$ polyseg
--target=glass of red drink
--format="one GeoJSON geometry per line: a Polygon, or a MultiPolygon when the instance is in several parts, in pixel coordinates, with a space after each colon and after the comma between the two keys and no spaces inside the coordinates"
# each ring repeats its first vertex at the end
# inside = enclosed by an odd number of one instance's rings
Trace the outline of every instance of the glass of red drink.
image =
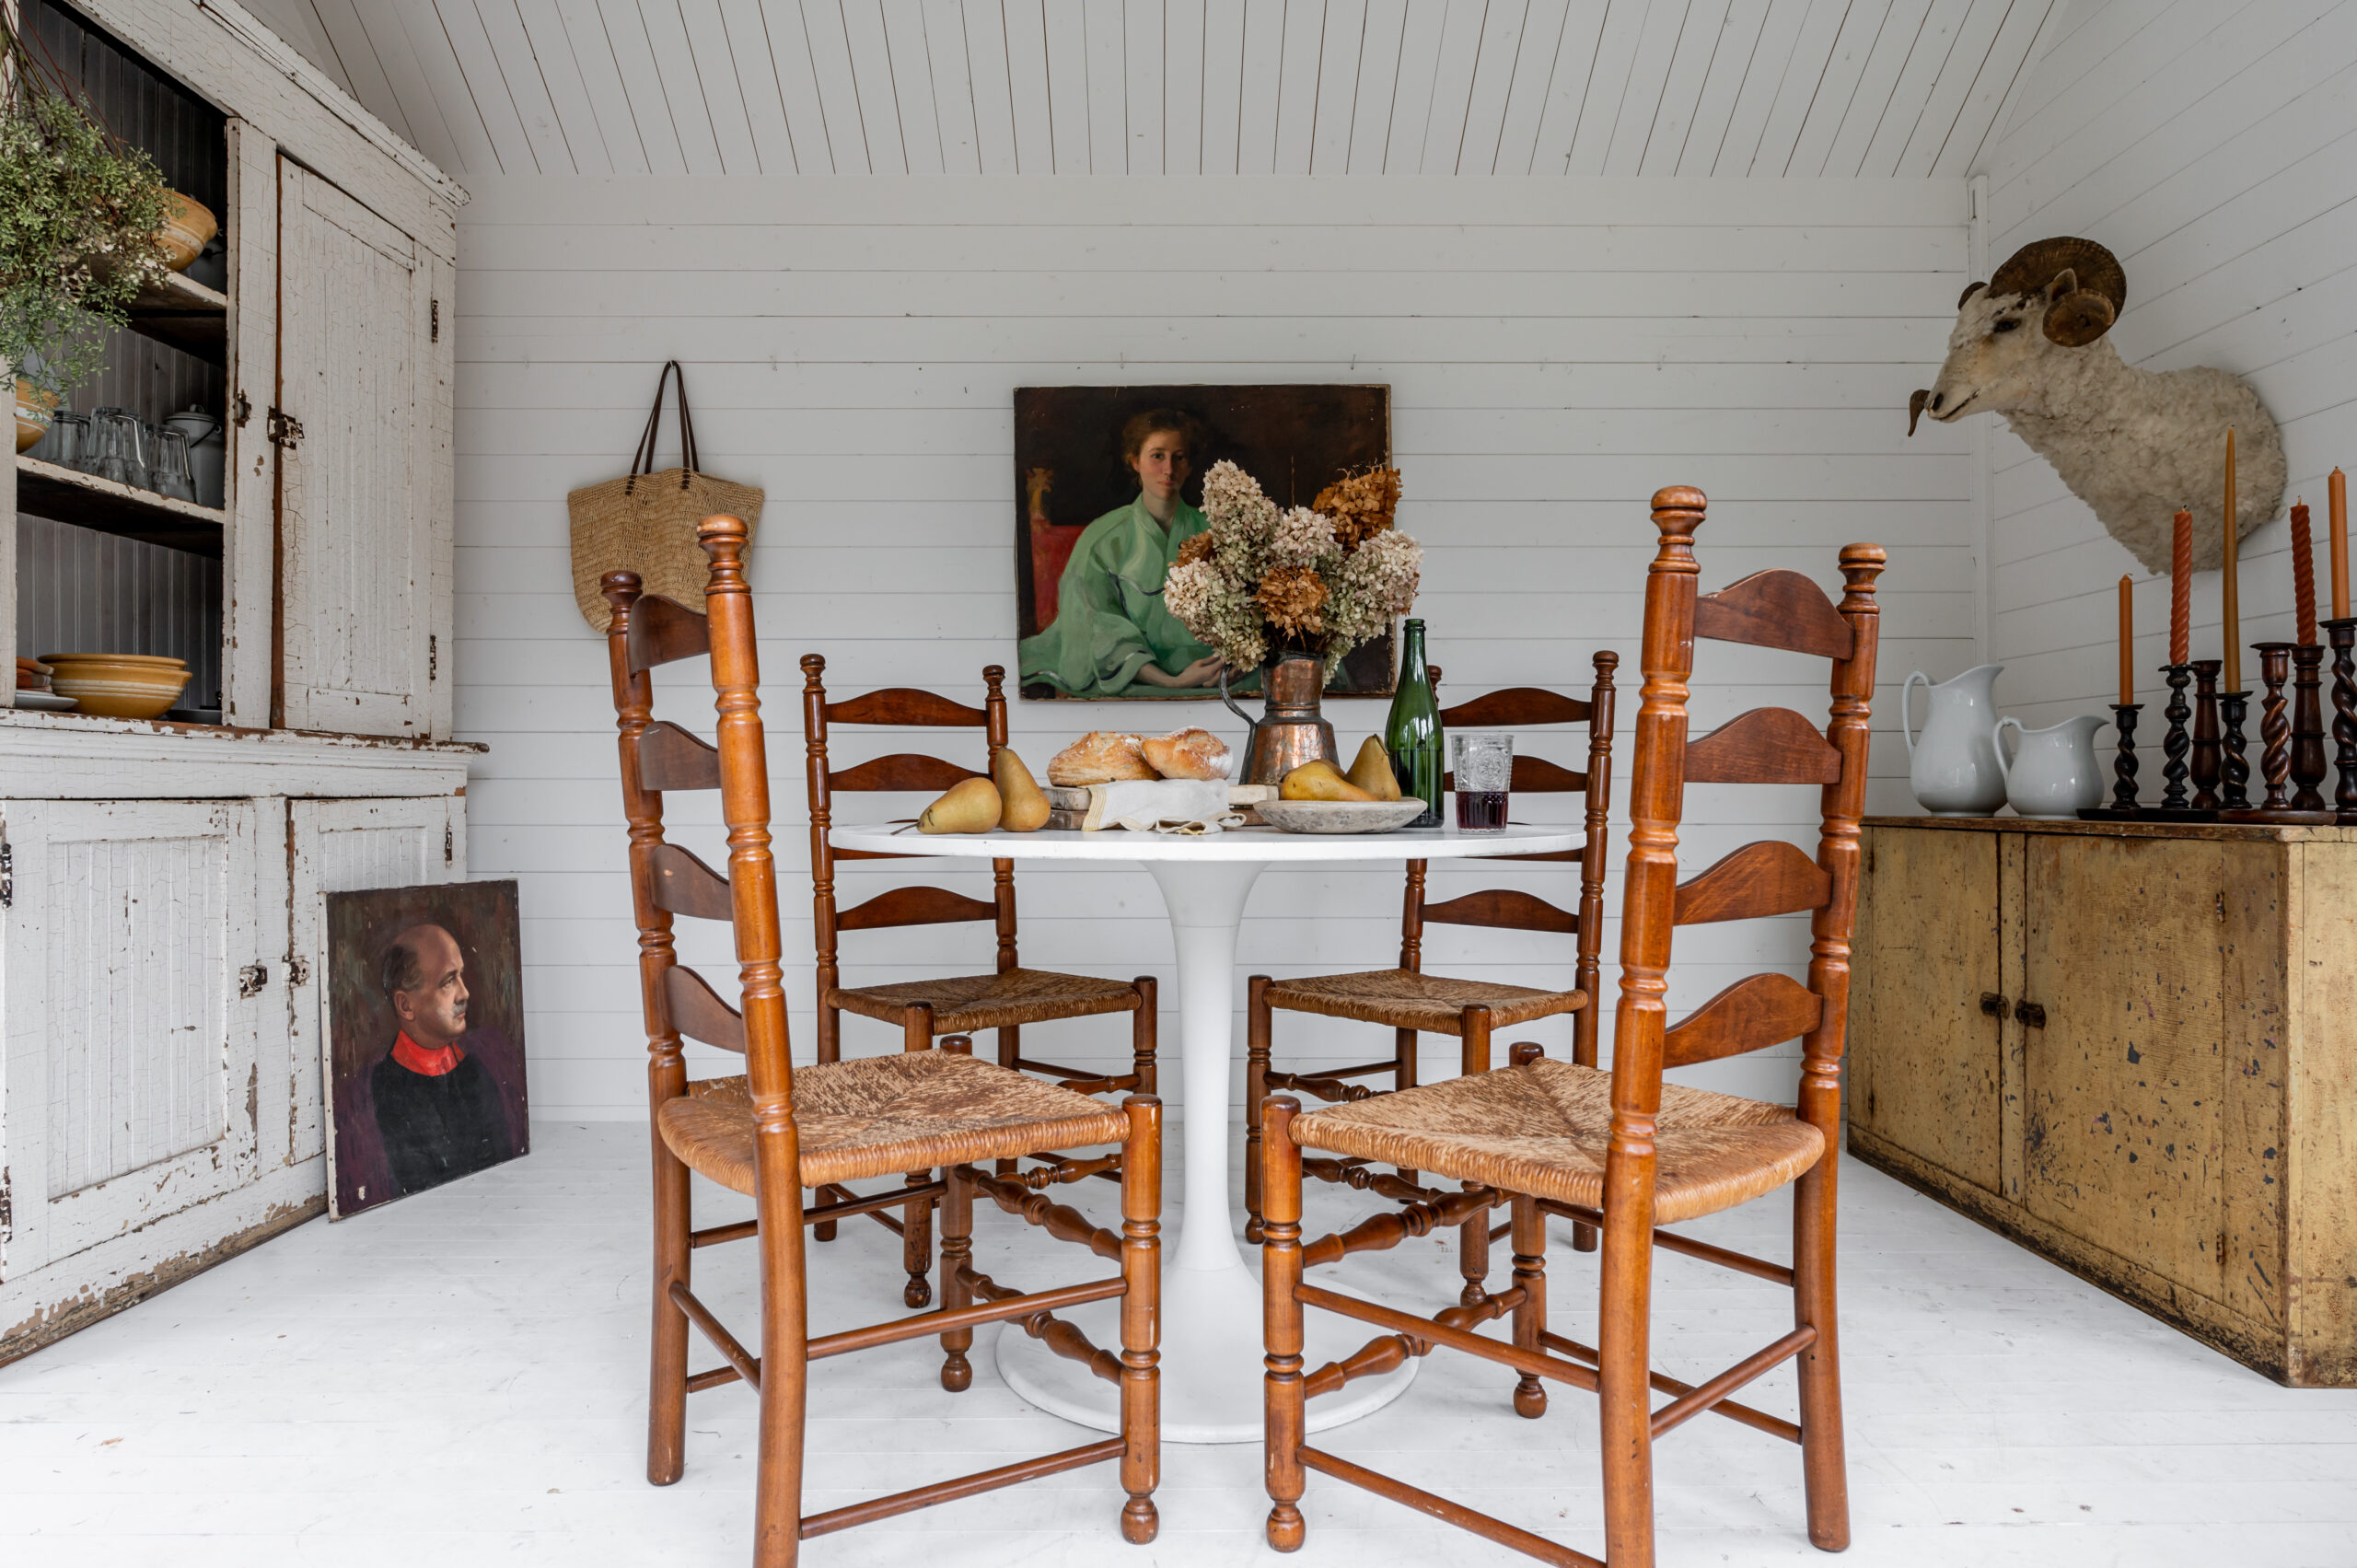
{"type": "Polygon", "coordinates": [[[1512,735],[1490,733],[1459,734],[1451,737],[1455,750],[1455,791],[1457,824],[1460,831],[1498,831],[1506,827],[1513,755],[1512,735]]]}

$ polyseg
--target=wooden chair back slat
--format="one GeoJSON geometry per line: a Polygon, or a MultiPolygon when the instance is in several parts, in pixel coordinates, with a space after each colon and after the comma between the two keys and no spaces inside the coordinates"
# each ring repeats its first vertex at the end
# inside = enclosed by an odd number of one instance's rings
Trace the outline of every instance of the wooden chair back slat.
{"type": "Polygon", "coordinates": [[[967,779],[988,775],[926,753],[899,753],[875,759],[830,774],[830,789],[838,792],[942,792],[967,779]]]}
{"type": "Polygon", "coordinates": [[[680,1034],[741,1055],[747,1051],[742,1016],[722,1000],[698,972],[685,965],[674,965],[665,973],[664,988],[668,1015],[680,1034]]]}
{"type": "Polygon", "coordinates": [[[1795,845],[1781,839],[1746,844],[1677,889],[1674,923],[1678,925],[1724,922],[1795,912],[1820,908],[1830,896],[1831,877],[1795,845]]]}
{"type": "Polygon", "coordinates": [[[1507,728],[1588,722],[1593,713],[1592,702],[1572,698],[1548,689],[1525,687],[1496,691],[1442,710],[1439,718],[1445,728],[1507,728]]]}
{"type": "Polygon", "coordinates": [[[1422,908],[1424,922],[1470,926],[1538,931],[1563,935],[1576,935],[1580,925],[1576,915],[1530,893],[1516,889],[1487,889],[1422,908]]]}
{"type": "Polygon", "coordinates": [[[1666,1032],[1660,1051],[1663,1069],[1689,1066],[1765,1049],[1802,1036],[1817,1028],[1823,1016],[1824,999],[1788,976],[1774,971],[1750,975],[1725,988],[1698,1011],[1666,1032]]]}
{"type": "Polygon", "coordinates": [[[830,724],[894,726],[985,727],[989,722],[987,711],[969,706],[928,691],[907,688],[888,688],[827,704],[826,716],[830,724]]]}
{"type": "Polygon", "coordinates": [[[1684,779],[1689,783],[1833,784],[1841,780],[1843,757],[1806,718],[1788,709],[1768,708],[1748,711],[1708,735],[1684,747],[1684,779]]]}
{"type": "Polygon", "coordinates": [[[664,664],[703,656],[711,652],[707,617],[659,595],[643,595],[636,599],[626,633],[629,674],[636,675],[664,664]]]}
{"type": "MultiPolygon", "coordinates": [[[[1587,789],[1588,774],[1535,756],[1517,755],[1512,760],[1509,784],[1510,791],[1515,794],[1582,793],[1587,789]]],[[[1445,771],[1443,785],[1445,791],[1452,791],[1456,788],[1454,772],[1445,771]]]]}
{"type": "Polygon", "coordinates": [[[735,913],[731,889],[727,879],[684,848],[666,842],[656,847],[651,857],[654,899],[659,907],[674,913],[723,922],[733,921],[735,913]]]}
{"type": "Polygon", "coordinates": [[[1838,660],[1851,657],[1855,638],[1847,621],[1814,581],[1800,573],[1783,568],[1757,573],[1713,594],[1701,596],[1695,606],[1695,637],[1771,647],[1838,660]]]}
{"type": "Polygon", "coordinates": [[[996,905],[936,887],[897,888],[838,913],[837,930],[851,931],[995,919],[996,905]]]}
{"type": "Polygon", "coordinates": [[[638,764],[641,787],[652,791],[717,790],[721,784],[718,749],[669,721],[656,721],[649,726],[638,744],[638,764]]]}

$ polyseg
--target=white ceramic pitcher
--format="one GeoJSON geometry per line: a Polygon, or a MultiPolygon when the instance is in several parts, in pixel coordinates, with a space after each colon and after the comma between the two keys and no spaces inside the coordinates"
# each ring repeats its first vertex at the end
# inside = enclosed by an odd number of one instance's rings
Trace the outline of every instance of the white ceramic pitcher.
{"type": "Polygon", "coordinates": [[[2112,720],[2100,715],[2083,714],[2044,729],[2031,731],[2011,715],[1999,719],[1991,730],[1991,747],[2006,782],[2006,798],[2021,818],[2067,820],[2102,802],[2104,780],[2094,745],[2095,733],[2112,720]],[[2009,764],[2005,756],[2002,732],[2009,726],[2016,732],[2015,753],[2009,764]]]}
{"type": "Polygon", "coordinates": [[[2007,784],[1993,747],[1993,681],[2004,666],[1984,665],[1966,671],[1945,683],[1934,683],[1920,670],[1910,673],[1902,688],[1902,726],[1910,759],[1910,787],[1920,804],[1932,814],[1945,816],[1989,816],[2005,802],[2007,784]],[[1920,681],[1927,688],[1929,700],[1925,727],[1919,735],[1912,729],[1909,712],[1913,687],[1920,681]]]}

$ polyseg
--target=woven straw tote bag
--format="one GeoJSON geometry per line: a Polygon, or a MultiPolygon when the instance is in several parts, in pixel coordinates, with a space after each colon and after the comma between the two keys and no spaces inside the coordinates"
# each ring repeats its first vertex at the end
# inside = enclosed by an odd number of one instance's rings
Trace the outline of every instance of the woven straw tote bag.
{"type": "Polygon", "coordinates": [[[623,569],[640,574],[647,594],[662,595],[700,612],[703,606],[710,563],[697,541],[697,525],[714,513],[737,516],[746,523],[749,542],[765,499],[762,489],[724,481],[701,472],[682,368],[673,360],[663,366],[652,410],[628,475],[569,493],[573,582],[577,606],[589,626],[602,636],[608,631],[611,613],[598,588],[602,576],[623,569]],[[674,376],[684,467],[653,470],[664,390],[674,376]]]}

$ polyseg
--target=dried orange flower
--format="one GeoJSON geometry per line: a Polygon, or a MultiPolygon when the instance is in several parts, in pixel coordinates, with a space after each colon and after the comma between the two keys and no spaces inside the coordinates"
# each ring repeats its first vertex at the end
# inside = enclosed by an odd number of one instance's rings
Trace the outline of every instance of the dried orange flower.
{"type": "Polygon", "coordinates": [[[1303,566],[1273,568],[1261,577],[1254,600],[1273,627],[1287,636],[1320,633],[1324,631],[1322,610],[1328,598],[1328,587],[1314,569],[1303,566]]]}
{"type": "Polygon", "coordinates": [[[1353,549],[1365,538],[1391,528],[1400,493],[1400,476],[1397,469],[1378,465],[1357,474],[1349,474],[1324,488],[1314,500],[1313,509],[1332,518],[1337,540],[1346,551],[1353,549]]]}
{"type": "Polygon", "coordinates": [[[1212,535],[1207,531],[1191,536],[1181,543],[1174,564],[1183,566],[1205,560],[1212,555],[1214,542],[1212,535]]]}

